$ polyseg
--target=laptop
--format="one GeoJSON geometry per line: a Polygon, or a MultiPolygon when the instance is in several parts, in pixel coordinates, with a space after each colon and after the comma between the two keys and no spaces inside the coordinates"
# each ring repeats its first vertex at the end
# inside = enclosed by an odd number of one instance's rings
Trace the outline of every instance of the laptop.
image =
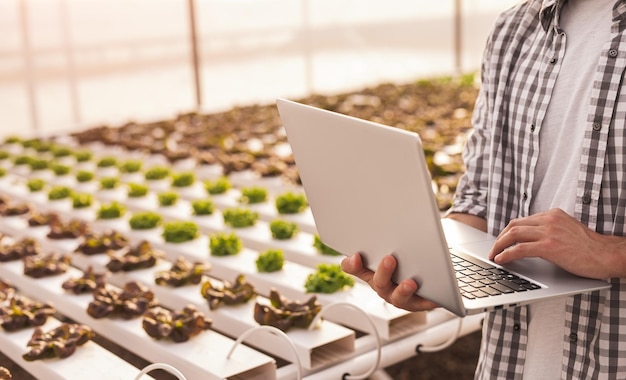
{"type": "Polygon", "coordinates": [[[500,267],[488,259],[488,253],[495,240],[493,236],[453,220],[442,218],[436,202],[430,175],[419,136],[413,132],[372,122],[279,98],[277,105],[321,242],[343,254],[361,253],[368,268],[374,270],[384,255],[393,254],[399,262],[393,281],[412,278],[420,285],[417,294],[436,303],[457,315],[461,316],[517,306],[551,298],[610,288],[609,282],[579,277],[539,258],[526,258],[500,267]]]}

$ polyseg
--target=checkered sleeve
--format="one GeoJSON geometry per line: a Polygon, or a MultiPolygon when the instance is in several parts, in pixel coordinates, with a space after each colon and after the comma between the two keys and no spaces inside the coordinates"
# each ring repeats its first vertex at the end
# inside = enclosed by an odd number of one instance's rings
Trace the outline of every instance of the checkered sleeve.
{"type": "MultiPolygon", "coordinates": [[[[487,74],[488,68],[488,60],[484,59],[481,71],[482,84],[476,101],[472,117],[473,130],[469,135],[463,151],[463,160],[467,169],[458,181],[453,205],[446,213],[465,213],[487,218],[487,191],[489,180],[489,151],[491,135],[489,130],[490,120],[488,85],[489,75],[487,74]]],[[[489,41],[485,50],[485,58],[490,55],[489,41]]]]}

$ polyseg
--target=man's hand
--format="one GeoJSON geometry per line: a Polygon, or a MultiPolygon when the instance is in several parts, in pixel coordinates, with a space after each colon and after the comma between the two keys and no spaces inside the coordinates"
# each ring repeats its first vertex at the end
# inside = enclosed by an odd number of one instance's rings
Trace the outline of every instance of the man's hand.
{"type": "Polygon", "coordinates": [[[503,264],[526,257],[539,257],[551,262],[572,273],[580,276],[599,279],[607,279],[611,277],[626,277],[626,239],[622,237],[602,235],[591,230],[574,218],[559,209],[554,209],[540,213],[531,216],[512,220],[498,237],[488,257],[498,264],[503,264]]]}
{"type": "MultiPolygon", "coordinates": [[[[361,257],[358,253],[343,259],[341,265],[344,272],[354,275],[370,285],[371,288],[382,298],[393,305],[399,308],[410,311],[419,311],[430,310],[438,307],[438,305],[415,294],[418,288],[414,280],[410,279],[403,280],[398,284],[393,283],[391,279],[397,265],[397,261],[395,257],[389,255],[383,258],[375,272],[364,267],[361,257]]],[[[469,225],[479,229],[485,231],[487,227],[487,223],[482,217],[467,214],[455,213],[448,216],[448,217],[469,225]]]]}
{"type": "Polygon", "coordinates": [[[397,264],[396,258],[390,255],[383,258],[375,272],[364,267],[362,261],[361,256],[357,253],[343,259],[341,264],[343,271],[353,275],[368,283],[373,290],[382,298],[396,307],[411,311],[419,311],[430,310],[439,306],[415,294],[419,286],[411,279],[405,280],[396,285],[391,280],[392,275],[396,268],[397,264]]]}

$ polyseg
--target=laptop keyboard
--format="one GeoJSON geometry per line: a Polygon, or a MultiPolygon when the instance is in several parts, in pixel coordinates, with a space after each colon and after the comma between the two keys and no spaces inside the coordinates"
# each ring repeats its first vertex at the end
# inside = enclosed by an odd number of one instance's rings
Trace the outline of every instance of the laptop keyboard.
{"type": "Polygon", "coordinates": [[[527,291],[541,288],[540,286],[505,270],[468,256],[461,257],[451,252],[452,260],[460,290],[463,297],[470,299],[482,298],[502,294],[527,291]]]}

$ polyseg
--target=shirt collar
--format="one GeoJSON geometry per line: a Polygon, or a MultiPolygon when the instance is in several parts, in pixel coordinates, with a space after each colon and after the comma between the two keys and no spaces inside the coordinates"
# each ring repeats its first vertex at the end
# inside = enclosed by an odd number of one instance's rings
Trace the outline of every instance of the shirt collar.
{"type": "Polygon", "coordinates": [[[624,30],[626,26],[626,0],[621,0],[617,1],[613,9],[613,20],[614,22],[618,22],[620,31],[624,30]]]}
{"type": "MultiPolygon", "coordinates": [[[[548,31],[550,27],[558,27],[561,10],[563,6],[568,0],[543,0],[542,3],[540,13],[540,19],[542,26],[545,31],[548,31]]],[[[626,26],[626,0],[617,0],[613,8],[613,21],[618,22],[620,26],[620,30],[623,30],[626,26]]]]}
{"type": "Polygon", "coordinates": [[[551,26],[555,26],[559,25],[560,10],[563,6],[567,0],[543,0],[541,7],[540,14],[540,19],[543,29],[547,32],[551,26]]]}

